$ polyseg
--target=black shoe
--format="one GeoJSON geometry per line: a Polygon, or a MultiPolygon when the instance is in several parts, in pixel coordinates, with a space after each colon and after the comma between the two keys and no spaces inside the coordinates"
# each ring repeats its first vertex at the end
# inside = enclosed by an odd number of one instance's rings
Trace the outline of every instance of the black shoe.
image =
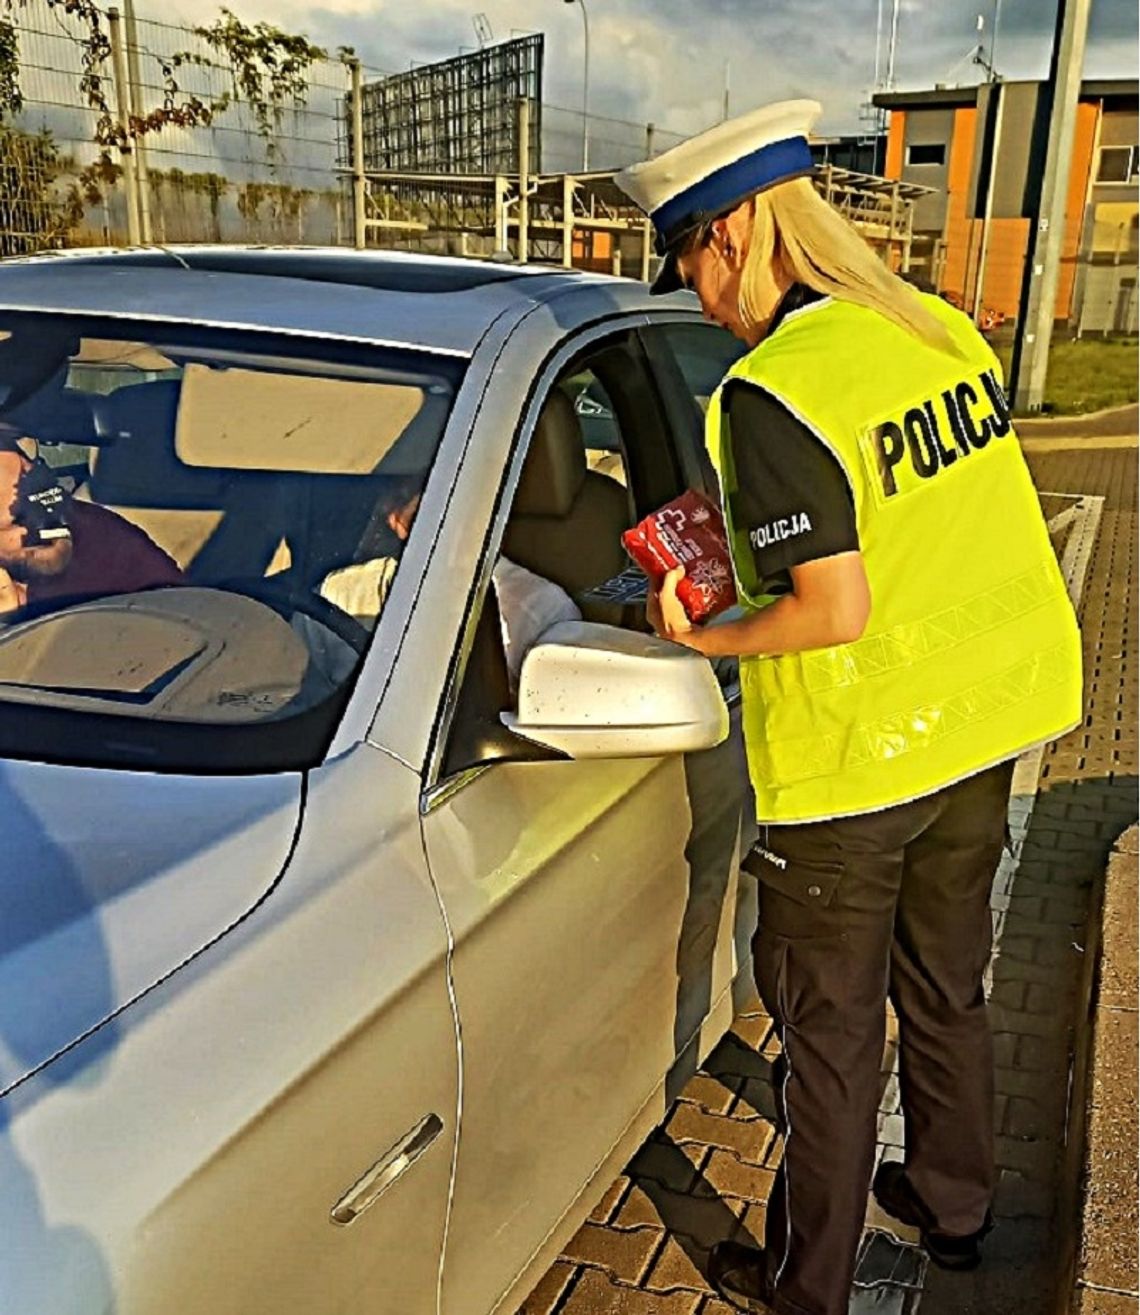
{"type": "Polygon", "coordinates": [[[713,1246],[708,1258],[708,1276],[710,1284],[724,1299],[750,1315],[773,1315],[767,1300],[768,1295],[765,1273],[764,1252],[758,1248],[731,1241],[722,1241],[713,1246]]]}
{"type": "Polygon", "coordinates": [[[977,1268],[981,1261],[981,1243],[995,1224],[988,1209],[982,1225],[975,1233],[957,1236],[938,1232],[934,1227],[934,1217],[912,1186],[899,1162],[883,1162],[876,1173],[872,1185],[873,1197],[885,1212],[901,1222],[919,1230],[922,1245],[935,1265],[948,1270],[967,1271],[977,1268]]]}

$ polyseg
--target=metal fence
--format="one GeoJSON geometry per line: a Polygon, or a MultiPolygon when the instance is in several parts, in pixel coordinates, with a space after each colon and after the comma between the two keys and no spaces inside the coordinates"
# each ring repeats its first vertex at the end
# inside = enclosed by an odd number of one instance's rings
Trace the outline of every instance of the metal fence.
{"type": "MultiPolygon", "coordinates": [[[[216,107],[208,124],[170,121],[124,138],[123,149],[99,146],[101,112],[82,91],[90,31],[82,19],[42,0],[32,0],[13,15],[18,49],[19,111],[7,115],[5,166],[21,178],[23,192],[38,199],[43,245],[126,242],[140,224],[139,235],[155,241],[279,241],[334,242],[350,240],[351,211],[346,209],[339,167],[346,159],[342,109],[349,73],[341,62],[321,59],[306,69],[302,94],[257,110],[236,86],[236,74],[220,51],[195,30],[146,19],[125,26],[112,10],[101,12],[102,25],[123,52],[119,62],[109,50],[92,70],[116,127],[145,120],[165,104],[176,109],[194,102],[216,107]],[[38,152],[27,151],[29,140],[43,144],[38,152]]],[[[27,247],[17,226],[2,223],[0,246],[6,252],[27,247]]]]}
{"type": "MultiPolygon", "coordinates": [[[[0,105],[0,255],[65,245],[119,245],[136,237],[157,242],[262,242],[350,244],[354,222],[346,100],[351,84],[351,66],[338,57],[307,61],[294,88],[268,102],[249,95],[224,48],[197,29],[165,23],[143,15],[119,17],[113,8],[95,10],[106,43],[93,61],[89,27],[81,16],[47,0],[27,0],[0,14],[15,36],[17,104],[0,105]],[[215,107],[208,124],[168,113],[163,124],[147,123],[164,106],[177,110],[196,103],[215,107]],[[84,77],[95,83],[102,110],[84,90],[84,77]]],[[[647,140],[658,151],[682,139],[680,135],[593,114],[585,122],[591,168],[617,168],[645,155],[647,140]]],[[[542,159],[545,170],[577,169],[582,161],[583,115],[571,107],[542,105],[542,159]]],[[[383,78],[387,71],[364,67],[363,80],[383,78]]]]}

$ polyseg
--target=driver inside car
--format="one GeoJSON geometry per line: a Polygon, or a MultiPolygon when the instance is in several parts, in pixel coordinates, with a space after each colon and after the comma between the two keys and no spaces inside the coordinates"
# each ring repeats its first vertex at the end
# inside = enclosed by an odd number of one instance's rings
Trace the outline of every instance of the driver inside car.
{"type": "Polygon", "coordinates": [[[62,488],[48,464],[40,458],[37,441],[0,421],[0,621],[19,620],[95,598],[187,583],[180,567],[145,532],[117,514],[94,503],[75,499],[62,488]]]}

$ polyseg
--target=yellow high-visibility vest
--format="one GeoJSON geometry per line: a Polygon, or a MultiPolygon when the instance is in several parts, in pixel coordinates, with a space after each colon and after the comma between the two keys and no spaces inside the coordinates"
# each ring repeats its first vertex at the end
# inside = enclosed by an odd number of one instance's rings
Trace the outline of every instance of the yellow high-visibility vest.
{"type": "MultiPolygon", "coordinates": [[[[719,475],[740,600],[747,609],[772,605],[757,581],[748,535],[781,539],[806,529],[793,516],[764,527],[737,526],[731,517],[736,480],[720,397],[728,380],[750,381],[774,396],[831,450],[849,481],[872,604],[866,631],[856,642],[799,653],[741,658],[744,733],[759,822],[774,824],[817,820],[877,810],[928,794],[1071,729],[1081,718],[1081,647],[1075,616],[1011,420],[997,359],[967,318],[936,297],[924,297],[926,306],[945,323],[963,356],[934,349],[875,311],[829,298],[790,313],[771,335],[734,365],[709,405],[705,440],[719,475]]],[[[762,432],[737,441],[764,442],[762,432]]]]}

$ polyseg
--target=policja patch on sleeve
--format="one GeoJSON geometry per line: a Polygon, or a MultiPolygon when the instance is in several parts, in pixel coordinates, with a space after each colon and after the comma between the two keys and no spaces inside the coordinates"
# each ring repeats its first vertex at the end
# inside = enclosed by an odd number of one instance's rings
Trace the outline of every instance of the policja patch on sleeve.
{"type": "Polygon", "coordinates": [[[976,376],[961,379],[931,396],[921,398],[867,428],[859,435],[859,445],[875,500],[881,506],[917,490],[962,459],[981,453],[993,440],[1004,438],[1013,431],[1009,406],[995,371],[990,368],[976,376]]]}

